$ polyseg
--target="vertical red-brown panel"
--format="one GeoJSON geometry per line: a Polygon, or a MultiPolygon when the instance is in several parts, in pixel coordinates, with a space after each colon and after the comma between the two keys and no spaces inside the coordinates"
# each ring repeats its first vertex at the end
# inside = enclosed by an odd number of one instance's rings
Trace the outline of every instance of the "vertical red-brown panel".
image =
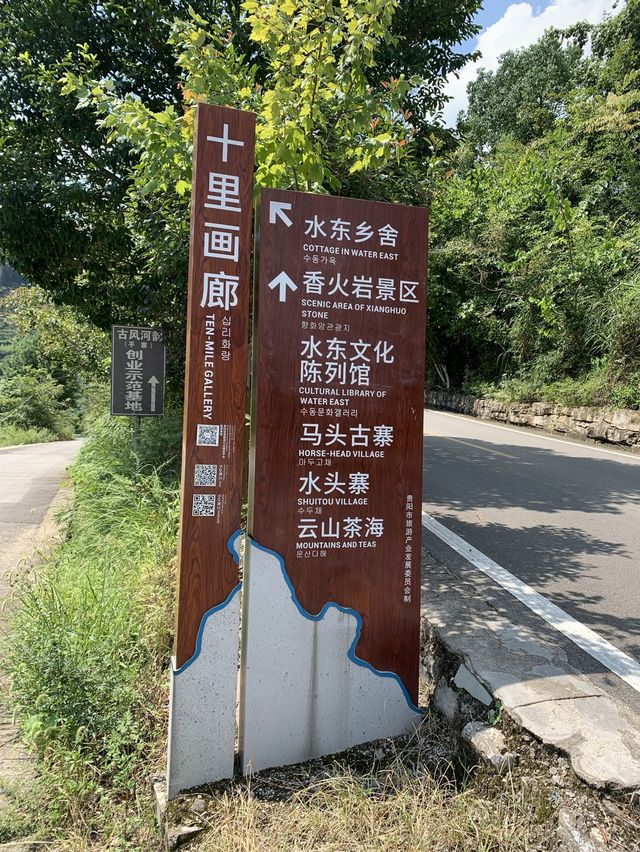
{"type": "Polygon", "coordinates": [[[362,630],[355,654],[379,670],[399,675],[413,702],[417,703],[419,648],[422,440],[428,213],[423,208],[264,189],[261,200],[258,343],[254,374],[257,378],[250,532],[257,543],[281,555],[299,601],[309,614],[318,614],[329,601],[354,610],[362,616],[362,630]]]}
{"type": "Polygon", "coordinates": [[[189,270],[181,508],[179,543],[179,581],[176,635],[176,666],[178,670],[194,655],[199,627],[206,612],[224,602],[238,582],[237,566],[228,547],[229,538],[239,529],[242,493],[244,425],[247,366],[255,120],[254,114],[206,104],[198,105],[194,144],[189,270]]]}

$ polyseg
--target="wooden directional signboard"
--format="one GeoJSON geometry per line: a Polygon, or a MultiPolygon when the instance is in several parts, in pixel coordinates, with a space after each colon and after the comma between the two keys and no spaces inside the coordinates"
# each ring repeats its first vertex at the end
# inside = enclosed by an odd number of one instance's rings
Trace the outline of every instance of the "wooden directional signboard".
{"type": "Polygon", "coordinates": [[[178,615],[171,687],[168,782],[170,798],[182,789],[233,775],[240,601],[237,544],[241,513],[250,275],[255,116],[251,113],[202,104],[198,108],[195,136],[190,253],[179,563],[178,615]]]}
{"type": "Polygon", "coordinates": [[[423,391],[428,212],[420,208],[265,189],[261,198],[257,339],[254,354],[254,392],[248,560],[243,609],[243,646],[240,744],[245,771],[302,760],[371,739],[407,731],[417,722],[423,391]]]}
{"type": "Polygon", "coordinates": [[[113,325],[112,331],[111,394],[111,414],[125,416],[161,416],[164,412],[165,352],[164,335],[162,329],[133,326],[113,325]]]}

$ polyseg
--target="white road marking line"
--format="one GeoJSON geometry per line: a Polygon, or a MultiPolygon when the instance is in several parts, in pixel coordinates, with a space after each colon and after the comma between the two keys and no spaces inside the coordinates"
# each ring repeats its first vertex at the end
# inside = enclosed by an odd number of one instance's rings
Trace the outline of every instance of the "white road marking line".
{"type": "Polygon", "coordinates": [[[552,626],[640,693],[640,665],[632,658],[618,649],[598,634],[575,619],[502,567],[425,512],[422,512],[422,525],[455,551],[552,626]]]}
{"type": "Polygon", "coordinates": [[[495,455],[501,456],[506,458],[518,460],[519,457],[509,454],[480,445],[478,443],[471,440],[466,440],[441,434],[426,431],[422,433],[424,437],[439,437],[446,440],[462,444],[476,450],[480,450],[495,455]]]}
{"type": "Polygon", "coordinates": [[[543,433],[539,430],[529,431],[530,427],[516,427],[508,426],[469,415],[463,415],[436,409],[425,409],[425,419],[429,412],[444,416],[463,420],[467,422],[472,421],[479,425],[513,432],[522,436],[526,435],[561,444],[621,457],[629,461],[640,463],[640,454],[606,449],[594,444],[578,442],[551,436],[543,433]]]}

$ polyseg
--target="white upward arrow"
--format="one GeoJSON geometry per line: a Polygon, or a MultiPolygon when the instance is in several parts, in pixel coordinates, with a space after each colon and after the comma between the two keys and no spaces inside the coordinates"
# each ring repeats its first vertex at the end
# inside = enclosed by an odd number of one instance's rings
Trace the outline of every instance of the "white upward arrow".
{"type": "Polygon", "coordinates": [[[286,214],[284,211],[292,209],[292,205],[293,204],[274,200],[269,201],[270,206],[269,211],[269,224],[276,224],[276,218],[280,218],[285,223],[287,227],[291,227],[293,223],[291,219],[286,214]]]}
{"type": "Polygon", "coordinates": [[[289,276],[282,270],[268,285],[270,289],[274,290],[279,287],[279,301],[283,303],[286,301],[287,289],[291,289],[292,292],[297,290],[297,286],[289,276]]]}
{"type": "Polygon", "coordinates": [[[161,382],[153,375],[148,381],[149,384],[151,384],[151,390],[150,409],[153,413],[156,409],[156,390],[157,386],[161,382]]]}

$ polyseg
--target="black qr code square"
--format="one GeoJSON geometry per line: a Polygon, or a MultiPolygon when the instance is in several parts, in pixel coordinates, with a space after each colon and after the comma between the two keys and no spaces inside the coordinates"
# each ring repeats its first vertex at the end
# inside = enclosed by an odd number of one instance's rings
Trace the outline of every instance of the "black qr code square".
{"type": "Polygon", "coordinates": [[[197,517],[211,517],[215,516],[216,499],[216,495],[208,494],[198,494],[193,495],[192,516],[197,517]]]}
{"type": "Polygon", "coordinates": [[[219,446],[220,429],[219,425],[198,424],[197,429],[197,437],[196,444],[199,446],[219,446]]]}
{"type": "Polygon", "coordinates": [[[194,481],[194,486],[216,486],[218,477],[218,465],[214,464],[195,464],[194,481]]]}

